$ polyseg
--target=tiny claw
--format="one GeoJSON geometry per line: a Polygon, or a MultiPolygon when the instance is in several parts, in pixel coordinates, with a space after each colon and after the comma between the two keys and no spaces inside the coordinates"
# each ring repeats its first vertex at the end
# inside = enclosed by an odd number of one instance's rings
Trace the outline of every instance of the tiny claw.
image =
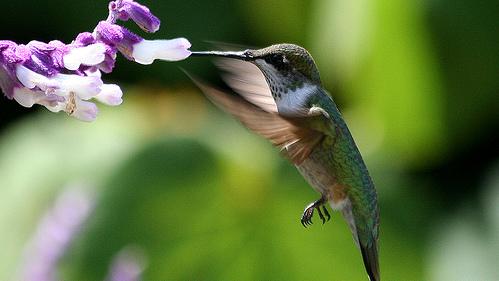
{"type": "Polygon", "coordinates": [[[329,221],[331,217],[328,211],[327,210],[326,206],[323,205],[322,207],[325,215],[327,218],[326,222],[327,221],[329,221]]]}
{"type": "Polygon", "coordinates": [[[327,221],[326,220],[324,216],[321,211],[320,206],[318,206],[316,207],[320,218],[321,219],[323,224],[327,221]]]}

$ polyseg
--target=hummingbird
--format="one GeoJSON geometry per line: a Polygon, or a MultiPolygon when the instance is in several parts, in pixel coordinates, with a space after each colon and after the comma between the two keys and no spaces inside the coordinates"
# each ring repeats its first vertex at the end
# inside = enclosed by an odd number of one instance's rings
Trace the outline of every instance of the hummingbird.
{"type": "Polygon", "coordinates": [[[231,94],[213,87],[191,76],[192,80],[216,106],[232,115],[248,128],[267,139],[275,146],[279,148],[284,156],[289,159],[314,190],[320,194],[320,198],[306,206],[301,218],[301,223],[306,227],[312,224],[312,218],[315,210],[323,224],[331,218],[325,205],[330,204],[331,209],[340,211],[348,224],[356,244],[360,250],[367,274],[371,281],[380,281],[378,254],[379,220],[379,210],[376,190],[360,152],[345,122],[332,97],[323,87],[318,69],[311,55],[305,48],[292,44],[278,44],[260,49],[248,49],[244,51],[204,51],[192,52],[192,56],[218,56],[217,66],[226,73],[221,77],[237,95],[231,94]]]}

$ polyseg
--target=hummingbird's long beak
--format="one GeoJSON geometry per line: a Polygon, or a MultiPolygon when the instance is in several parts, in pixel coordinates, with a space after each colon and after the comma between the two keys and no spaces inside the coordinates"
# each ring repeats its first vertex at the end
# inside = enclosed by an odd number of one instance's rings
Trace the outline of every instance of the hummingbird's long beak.
{"type": "Polygon", "coordinates": [[[193,51],[190,56],[214,56],[221,57],[238,59],[247,61],[252,59],[252,56],[246,51],[238,51],[240,52],[232,51],[193,51]]]}

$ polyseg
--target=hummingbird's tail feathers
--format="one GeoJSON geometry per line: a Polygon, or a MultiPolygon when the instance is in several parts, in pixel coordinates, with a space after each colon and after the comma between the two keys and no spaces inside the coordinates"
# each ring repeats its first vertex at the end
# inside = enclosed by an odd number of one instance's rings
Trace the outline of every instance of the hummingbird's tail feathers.
{"type": "Polygon", "coordinates": [[[360,243],[359,244],[365,268],[370,279],[370,281],[380,281],[379,263],[378,258],[378,254],[377,243],[375,242],[367,246],[360,243]]]}
{"type": "Polygon", "coordinates": [[[288,158],[295,164],[301,164],[308,156],[312,150],[323,137],[322,133],[314,130],[298,126],[298,122],[294,120],[284,118],[274,113],[270,113],[258,107],[239,96],[231,95],[217,89],[186,73],[193,81],[216,106],[234,116],[249,129],[266,138],[272,142],[275,146],[279,147],[288,158]]]}
{"type": "MultiPolygon", "coordinates": [[[[346,200],[341,210],[343,217],[348,224],[356,244],[359,248],[361,252],[364,265],[370,281],[380,281],[380,275],[378,255],[378,244],[377,235],[370,228],[366,227],[367,223],[362,221],[361,217],[354,215],[354,211],[356,204],[351,198],[346,200]]],[[[375,227],[377,229],[377,223],[375,227]]]]}

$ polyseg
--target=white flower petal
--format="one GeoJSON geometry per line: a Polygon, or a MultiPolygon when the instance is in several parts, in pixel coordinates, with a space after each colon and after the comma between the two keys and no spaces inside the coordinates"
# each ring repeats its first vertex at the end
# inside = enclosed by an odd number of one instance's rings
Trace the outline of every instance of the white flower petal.
{"type": "Polygon", "coordinates": [[[41,89],[45,90],[52,85],[51,84],[50,79],[27,68],[22,65],[18,65],[16,68],[16,75],[19,81],[26,87],[30,89],[31,89],[37,86],[41,89]]]}
{"type": "Polygon", "coordinates": [[[56,112],[64,111],[66,106],[66,104],[64,103],[58,103],[55,105],[45,104],[41,104],[45,107],[50,111],[55,113],[56,112]]]}
{"type": "Polygon", "coordinates": [[[103,83],[100,77],[94,76],[84,76],[64,74],[57,74],[50,80],[57,81],[58,89],[53,93],[63,96],[67,96],[71,93],[75,93],[79,98],[86,100],[91,98],[98,94],[103,83]]]}
{"type": "Polygon", "coordinates": [[[118,85],[112,84],[103,84],[101,88],[101,92],[97,95],[95,97],[97,100],[105,104],[112,106],[120,105],[122,102],[122,95],[123,95],[122,91],[118,85]]]}
{"type": "Polygon", "coordinates": [[[102,80],[97,76],[83,76],[67,74],[58,74],[50,78],[46,77],[31,70],[19,64],[16,69],[16,74],[20,82],[26,87],[30,89],[37,87],[44,91],[49,91],[60,96],[67,96],[71,93],[74,93],[82,99],[89,99],[100,93],[100,88],[103,84],[102,80]]]}
{"type": "Polygon", "coordinates": [[[37,87],[46,92],[66,97],[70,95],[70,93],[74,93],[82,99],[88,100],[98,94],[101,90],[100,88],[103,84],[103,83],[100,77],[100,72],[96,72],[90,76],[84,76],[69,74],[57,74],[51,78],[48,78],[32,71],[23,66],[18,66],[16,72],[18,78],[21,83],[28,88],[32,89],[32,88],[37,87]]]}
{"type": "Polygon", "coordinates": [[[159,59],[169,61],[175,61],[182,60],[188,57],[192,53],[188,50],[191,46],[191,44],[187,39],[183,38],[176,38],[178,39],[166,40],[143,40],[133,46],[132,56],[136,62],[145,65],[152,64],[155,59],[159,59]]]}
{"type": "Polygon", "coordinates": [[[43,92],[39,92],[31,90],[27,88],[23,87],[20,88],[16,87],[13,92],[14,92],[13,98],[21,105],[25,107],[31,107],[35,104],[37,99],[38,99],[37,95],[42,94],[43,96],[43,92]]]}
{"type": "Polygon", "coordinates": [[[31,107],[35,104],[39,104],[42,105],[52,112],[59,112],[65,108],[66,103],[64,98],[59,98],[52,96],[48,95],[41,91],[34,91],[27,88],[24,87],[20,88],[14,88],[14,99],[21,105],[25,107],[31,107]]]}
{"type": "Polygon", "coordinates": [[[98,113],[98,109],[96,105],[94,103],[86,101],[81,100],[77,98],[75,98],[75,104],[76,106],[74,112],[70,115],[80,120],[89,122],[94,121],[98,113]]]}
{"type": "Polygon", "coordinates": [[[63,60],[64,65],[67,69],[72,70],[77,70],[81,65],[92,66],[96,65],[104,61],[106,48],[104,44],[100,43],[96,43],[84,47],[76,48],[72,49],[68,54],[64,55],[63,60]]]}

